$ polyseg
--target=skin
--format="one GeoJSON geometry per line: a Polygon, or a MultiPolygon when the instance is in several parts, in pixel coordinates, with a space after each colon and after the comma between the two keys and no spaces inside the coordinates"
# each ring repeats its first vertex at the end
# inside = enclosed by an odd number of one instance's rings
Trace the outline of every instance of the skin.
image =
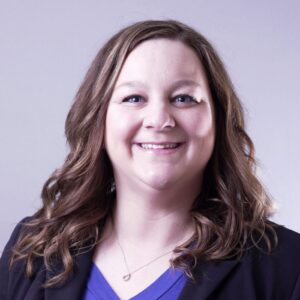
{"type": "Polygon", "coordinates": [[[116,239],[116,233],[125,253],[129,267],[132,271],[181,243],[193,234],[193,227],[189,212],[191,205],[201,189],[203,172],[213,151],[215,135],[213,104],[205,73],[202,65],[194,51],[181,42],[167,39],[157,39],[144,42],[134,49],[127,58],[116,83],[108,108],[106,120],[105,146],[113,167],[117,191],[116,208],[112,225],[106,227],[106,238],[97,249],[94,260],[114,290],[121,296],[127,298],[133,296],[145,288],[168,268],[171,255],[165,256],[143,269],[128,282],[122,281],[122,275],[127,274],[123,257],[116,239]],[[166,149],[166,145],[172,145],[166,149]]]}
{"type": "Polygon", "coordinates": [[[107,111],[106,130],[106,149],[113,165],[115,179],[119,188],[124,185],[142,189],[162,191],[170,189],[177,183],[186,191],[191,182],[198,186],[205,166],[211,154],[214,142],[213,112],[211,98],[203,68],[194,51],[178,41],[160,39],[145,42],[134,50],[127,59],[118,79],[107,111]],[[140,147],[139,143],[175,143],[183,143],[179,148],[171,150],[153,149],[145,150],[140,147]],[[187,80],[192,83],[180,83],[187,80]],[[196,101],[190,100],[193,96],[196,101]]]}

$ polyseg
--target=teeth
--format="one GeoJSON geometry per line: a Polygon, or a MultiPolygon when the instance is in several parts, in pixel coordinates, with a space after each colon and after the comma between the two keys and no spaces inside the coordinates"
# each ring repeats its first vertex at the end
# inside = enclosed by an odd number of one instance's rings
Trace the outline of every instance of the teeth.
{"type": "Polygon", "coordinates": [[[147,149],[170,149],[175,148],[179,145],[176,143],[172,144],[140,144],[142,148],[147,149]]]}

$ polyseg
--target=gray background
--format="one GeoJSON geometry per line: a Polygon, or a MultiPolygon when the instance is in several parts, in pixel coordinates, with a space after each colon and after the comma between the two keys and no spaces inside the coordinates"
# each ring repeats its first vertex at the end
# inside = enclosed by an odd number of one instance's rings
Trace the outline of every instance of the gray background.
{"type": "Polygon", "coordinates": [[[246,109],[247,128],[256,146],[260,166],[258,172],[276,202],[278,210],[274,220],[300,232],[299,210],[300,208],[298,192],[300,163],[299,152],[300,144],[298,131],[300,127],[299,114],[300,54],[300,2],[295,0],[279,1],[236,1],[232,0],[182,1],[143,0],[77,1],[34,1],[30,0],[18,1],[0,1],[0,136],[1,140],[0,155],[0,223],[0,250],[3,248],[16,222],[25,216],[32,214],[40,205],[40,191],[43,184],[53,170],[63,162],[67,149],[64,137],[64,121],[70,105],[88,66],[99,48],[111,35],[124,26],[136,21],[146,19],[177,19],[194,27],[205,35],[216,47],[224,61],[246,109]]]}

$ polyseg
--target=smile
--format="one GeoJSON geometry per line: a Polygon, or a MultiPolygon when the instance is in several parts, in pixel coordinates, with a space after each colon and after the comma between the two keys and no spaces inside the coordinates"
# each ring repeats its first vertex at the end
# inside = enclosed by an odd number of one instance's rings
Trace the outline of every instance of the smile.
{"type": "Polygon", "coordinates": [[[138,144],[141,148],[146,149],[154,149],[152,150],[161,149],[173,149],[177,148],[182,144],[180,143],[163,143],[159,144],[149,143],[140,143],[138,144]]]}

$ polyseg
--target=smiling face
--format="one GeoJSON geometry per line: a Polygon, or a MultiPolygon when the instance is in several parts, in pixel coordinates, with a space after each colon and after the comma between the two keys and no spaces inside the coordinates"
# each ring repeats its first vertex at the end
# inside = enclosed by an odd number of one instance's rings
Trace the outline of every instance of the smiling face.
{"type": "Polygon", "coordinates": [[[106,119],[105,147],[112,164],[117,187],[120,186],[150,188],[158,190],[164,190],[170,188],[174,185],[189,189],[196,185],[200,188],[203,171],[212,153],[214,142],[214,128],[213,105],[204,69],[194,51],[181,42],[167,39],[156,39],[143,42],[131,52],[125,62],[117,81],[108,107],[106,119]]]}

